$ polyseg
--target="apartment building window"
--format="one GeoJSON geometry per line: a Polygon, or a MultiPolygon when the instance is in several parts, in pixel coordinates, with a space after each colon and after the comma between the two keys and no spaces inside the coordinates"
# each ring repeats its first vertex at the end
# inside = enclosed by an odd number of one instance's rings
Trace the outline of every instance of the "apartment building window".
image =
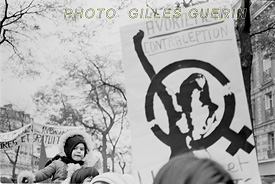
{"type": "Polygon", "coordinates": [[[268,135],[268,144],[269,150],[274,150],[275,148],[275,147],[274,132],[269,132],[268,135]]]}
{"type": "Polygon", "coordinates": [[[266,94],[265,97],[265,119],[266,121],[270,120],[273,116],[273,107],[274,109],[273,104],[272,92],[270,92],[266,94]]]}
{"type": "Polygon", "coordinates": [[[258,141],[257,136],[254,136],[255,146],[257,147],[258,144],[257,139],[258,141]]]}
{"type": "Polygon", "coordinates": [[[263,61],[263,81],[264,83],[270,81],[272,79],[271,76],[271,57],[267,57],[269,58],[264,58],[263,61]]]}
{"type": "Polygon", "coordinates": [[[273,108],[274,110],[273,103],[272,92],[270,92],[266,94],[265,97],[265,120],[267,121],[271,119],[272,117],[273,119],[273,108]]]}
{"type": "Polygon", "coordinates": [[[269,132],[268,135],[268,148],[267,152],[268,158],[275,158],[275,143],[274,136],[274,132],[269,132]]]}

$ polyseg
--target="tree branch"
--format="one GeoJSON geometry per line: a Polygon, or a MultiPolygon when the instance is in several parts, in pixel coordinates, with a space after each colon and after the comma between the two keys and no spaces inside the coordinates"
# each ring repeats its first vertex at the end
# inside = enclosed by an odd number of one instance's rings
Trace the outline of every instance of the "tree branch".
{"type": "Polygon", "coordinates": [[[115,89],[116,90],[118,90],[123,97],[126,102],[127,100],[126,96],[122,90],[121,88],[120,90],[120,88],[116,86],[106,82],[102,80],[103,81],[101,81],[103,85],[106,85],[115,89]]]}
{"type": "Polygon", "coordinates": [[[15,54],[22,60],[24,59],[20,54],[20,53],[17,49],[13,44],[14,43],[12,43],[8,40],[5,41],[11,45],[13,49],[15,54]]]}
{"type": "Polygon", "coordinates": [[[16,12],[10,16],[6,18],[9,19],[14,18],[20,16],[21,17],[26,13],[27,13],[30,8],[31,10],[31,6],[34,0],[33,0],[28,4],[30,5],[28,5],[24,8],[16,12]]]}
{"type": "Polygon", "coordinates": [[[192,0],[189,1],[189,3],[185,3],[187,2],[184,0],[183,1],[182,3],[185,8],[186,8],[192,5],[191,2],[192,4],[192,0]]]}
{"type": "Polygon", "coordinates": [[[102,133],[103,132],[105,132],[103,130],[99,128],[96,124],[93,124],[93,126],[90,126],[85,123],[86,122],[80,121],[79,121],[84,127],[89,129],[92,130],[96,130],[102,133]]]}
{"type": "MultiPolygon", "coordinates": [[[[3,29],[3,32],[2,37],[3,37],[1,41],[0,40],[0,45],[7,40],[6,37],[5,33],[6,35],[6,29],[3,29]]],[[[0,28],[0,30],[1,30],[1,29],[0,28]]]]}
{"type": "Polygon", "coordinates": [[[0,21],[0,32],[1,34],[2,30],[4,22],[7,18],[8,5],[7,0],[5,0],[5,7],[3,19],[0,21]]]}
{"type": "Polygon", "coordinates": [[[5,30],[12,33],[11,34],[13,33],[24,36],[25,37],[31,39],[29,40],[34,40],[32,38],[25,34],[21,33],[20,32],[8,29],[5,30]]]}
{"type": "Polygon", "coordinates": [[[99,66],[98,66],[92,61],[85,56],[86,59],[91,62],[96,69],[97,69],[100,79],[100,80],[104,86],[105,85],[106,85],[115,89],[119,91],[125,100],[126,102],[127,100],[127,99],[124,93],[120,88],[116,86],[106,82],[106,81],[103,80],[102,74],[100,70],[99,66]]]}
{"type": "Polygon", "coordinates": [[[275,29],[275,27],[271,26],[273,27],[269,27],[258,32],[255,32],[251,34],[250,33],[250,37],[251,37],[264,33],[269,31],[273,29],[275,29]]]}
{"type": "Polygon", "coordinates": [[[154,14],[154,16],[159,15],[157,12],[158,11],[156,11],[150,6],[149,5],[147,0],[146,1],[146,6],[151,9],[151,10],[154,14]]]}

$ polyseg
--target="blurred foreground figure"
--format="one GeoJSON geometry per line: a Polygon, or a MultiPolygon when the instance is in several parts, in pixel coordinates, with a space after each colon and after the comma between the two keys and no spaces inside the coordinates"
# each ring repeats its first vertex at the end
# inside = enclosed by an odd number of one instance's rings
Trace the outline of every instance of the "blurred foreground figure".
{"type": "MultiPolygon", "coordinates": [[[[99,172],[93,167],[83,167],[79,169],[74,172],[71,177],[70,182],[69,184],[86,184],[90,183],[93,178],[98,175],[99,175],[99,172]]],[[[65,184],[65,182],[62,182],[62,184],[65,184]]]]}
{"type": "Polygon", "coordinates": [[[90,184],[137,184],[133,176],[128,174],[123,174],[107,172],[99,175],[93,178],[90,184]]]}
{"type": "Polygon", "coordinates": [[[190,155],[184,155],[186,154],[174,157],[167,163],[161,168],[156,177],[153,184],[234,184],[234,183],[229,173],[220,165],[214,161],[206,158],[200,158],[190,155]]]}

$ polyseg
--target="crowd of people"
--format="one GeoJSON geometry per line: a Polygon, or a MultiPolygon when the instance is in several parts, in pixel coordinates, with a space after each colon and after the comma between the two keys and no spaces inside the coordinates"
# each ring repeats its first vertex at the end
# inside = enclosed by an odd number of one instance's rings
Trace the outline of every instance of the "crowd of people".
{"type": "MultiPolygon", "coordinates": [[[[26,183],[28,184],[41,182],[50,178],[52,183],[65,184],[138,184],[137,180],[130,174],[121,174],[112,172],[100,173],[94,163],[92,151],[91,140],[88,134],[83,131],[77,131],[73,130],[66,133],[61,136],[59,146],[59,153],[57,155],[47,162],[44,168],[33,173],[29,171],[22,171],[18,176],[17,183],[21,184],[26,183]]],[[[217,183],[229,184],[233,184],[233,181],[229,173],[222,168],[219,164],[212,160],[208,159],[197,158],[191,154],[181,154],[172,158],[160,169],[155,179],[153,184],[213,184],[217,183]]],[[[13,183],[7,178],[1,177],[1,183],[13,183]]]]}

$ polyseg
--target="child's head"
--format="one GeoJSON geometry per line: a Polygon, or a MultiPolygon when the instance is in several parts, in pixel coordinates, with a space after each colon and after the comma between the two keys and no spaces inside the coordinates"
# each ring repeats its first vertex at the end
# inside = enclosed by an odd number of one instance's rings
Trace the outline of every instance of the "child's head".
{"type": "Polygon", "coordinates": [[[93,178],[98,175],[99,175],[99,172],[93,167],[83,167],[79,169],[74,172],[71,177],[70,183],[73,184],[86,184],[90,183],[93,178]]]}
{"type": "Polygon", "coordinates": [[[198,158],[194,156],[190,155],[181,155],[172,158],[160,169],[155,179],[153,184],[210,184],[215,184],[219,183],[228,184],[233,184],[233,181],[229,173],[221,166],[216,162],[212,160],[205,158],[198,158]]]}
{"type": "Polygon", "coordinates": [[[85,141],[83,137],[84,136],[79,135],[75,135],[73,136],[68,138],[65,143],[64,148],[65,153],[67,157],[76,161],[81,161],[85,156],[87,152],[87,146],[85,141]]]}
{"type": "Polygon", "coordinates": [[[74,163],[74,161],[80,163],[81,165],[83,164],[86,166],[93,166],[95,161],[95,159],[93,155],[93,144],[91,136],[84,131],[82,130],[70,130],[62,134],[62,135],[59,140],[59,144],[58,147],[59,151],[58,155],[60,155],[61,160],[65,162],[66,163],[74,163]]]}

